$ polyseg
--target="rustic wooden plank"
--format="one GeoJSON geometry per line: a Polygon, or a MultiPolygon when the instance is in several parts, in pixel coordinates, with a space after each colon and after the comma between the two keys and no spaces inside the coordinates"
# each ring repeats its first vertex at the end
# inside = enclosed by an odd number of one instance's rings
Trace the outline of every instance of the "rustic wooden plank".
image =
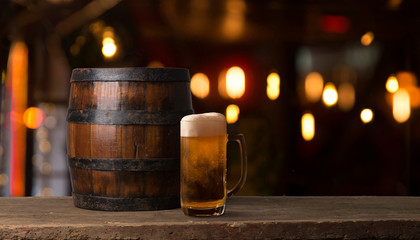
{"type": "Polygon", "coordinates": [[[228,200],[226,214],[220,217],[202,218],[185,217],[179,209],[152,211],[120,212],[108,212],[79,209],[74,207],[70,197],[26,198],[7,198],[0,198],[0,238],[27,238],[70,239],[93,238],[105,239],[114,238],[147,239],[210,239],[218,238],[231,239],[381,239],[413,239],[420,238],[420,198],[414,197],[234,197],[228,200]]]}

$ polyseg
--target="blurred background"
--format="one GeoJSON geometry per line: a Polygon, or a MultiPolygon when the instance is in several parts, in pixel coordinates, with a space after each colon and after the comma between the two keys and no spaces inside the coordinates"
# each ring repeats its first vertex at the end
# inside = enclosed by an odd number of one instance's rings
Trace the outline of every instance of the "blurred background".
{"type": "MultiPolygon", "coordinates": [[[[0,196],[64,196],[72,194],[66,160],[66,114],[72,68],[95,67],[182,67],[190,70],[193,106],[196,113],[215,111],[227,115],[229,133],[244,133],[247,141],[248,153],[248,179],[240,195],[420,195],[420,127],[419,120],[420,92],[418,81],[420,66],[420,1],[414,0],[260,0],[11,0],[0,2],[0,70],[1,74],[0,157],[0,196]]],[[[239,163],[236,146],[229,144],[229,158],[228,181],[233,184],[238,175],[239,163]]]]}

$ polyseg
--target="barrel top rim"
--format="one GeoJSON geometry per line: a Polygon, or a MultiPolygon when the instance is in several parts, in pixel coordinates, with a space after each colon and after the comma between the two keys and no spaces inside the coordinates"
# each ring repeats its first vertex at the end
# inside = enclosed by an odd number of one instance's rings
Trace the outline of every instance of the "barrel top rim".
{"type": "Polygon", "coordinates": [[[119,68],[77,68],[73,69],[71,77],[71,82],[84,81],[148,81],[157,82],[180,81],[190,81],[189,69],[185,68],[175,68],[171,67],[161,68],[137,67],[123,67],[119,68]]]}

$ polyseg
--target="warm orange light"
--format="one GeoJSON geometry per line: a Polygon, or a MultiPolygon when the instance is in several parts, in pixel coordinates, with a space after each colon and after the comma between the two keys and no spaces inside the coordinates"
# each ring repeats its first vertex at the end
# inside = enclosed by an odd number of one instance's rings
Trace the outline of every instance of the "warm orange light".
{"type": "Polygon", "coordinates": [[[416,108],[420,107],[420,88],[416,86],[411,86],[404,88],[408,91],[410,98],[410,104],[412,108],[416,108]]]}
{"type": "Polygon", "coordinates": [[[162,62],[156,60],[152,60],[154,61],[149,62],[147,66],[147,67],[156,68],[163,68],[164,66],[162,62]]]}
{"type": "Polygon", "coordinates": [[[317,72],[311,72],[306,76],[305,81],[305,92],[307,99],[311,102],[315,102],[320,101],[324,86],[324,81],[322,75],[317,72]]]}
{"type": "Polygon", "coordinates": [[[10,49],[10,53],[8,61],[7,82],[7,88],[11,95],[10,100],[10,169],[10,192],[11,196],[25,196],[25,180],[26,138],[26,128],[22,120],[22,116],[27,106],[28,78],[28,49],[25,43],[17,41],[13,43],[10,49]]]}
{"type": "Polygon", "coordinates": [[[371,109],[365,108],[367,109],[363,109],[360,114],[360,117],[363,123],[368,123],[372,121],[373,117],[373,111],[371,109]]]}
{"type": "Polygon", "coordinates": [[[393,96],[393,115],[395,120],[400,123],[406,122],[409,118],[411,114],[410,101],[410,97],[408,92],[404,89],[399,89],[393,96]]]}
{"type": "Polygon", "coordinates": [[[374,38],[374,33],[370,31],[368,32],[367,32],[361,37],[361,41],[362,45],[367,46],[368,46],[373,42],[374,38]]]}
{"type": "Polygon", "coordinates": [[[393,10],[397,10],[400,6],[403,0],[388,0],[388,7],[393,10]]]}
{"type": "Polygon", "coordinates": [[[388,78],[385,86],[388,92],[393,93],[395,93],[399,88],[399,84],[397,79],[395,75],[393,74],[388,77],[388,78]]]}
{"type": "Polygon", "coordinates": [[[278,74],[273,72],[274,73],[270,73],[267,78],[267,86],[266,91],[267,95],[270,100],[275,100],[279,97],[280,91],[280,78],[278,74]]]}
{"type": "Polygon", "coordinates": [[[411,86],[416,86],[417,84],[417,78],[412,72],[406,71],[401,71],[396,74],[396,77],[398,81],[400,89],[401,88],[405,88],[411,86]]]}
{"type": "Polygon", "coordinates": [[[39,127],[42,123],[45,118],[45,115],[43,111],[39,108],[33,107],[29,107],[31,108],[26,109],[23,115],[23,120],[26,126],[27,127],[31,129],[35,129],[39,127]]]}
{"type": "Polygon", "coordinates": [[[218,78],[218,91],[220,96],[225,99],[228,99],[229,97],[227,93],[226,86],[226,76],[227,70],[225,69],[221,71],[218,78]]]}
{"type": "Polygon", "coordinates": [[[329,107],[335,105],[337,102],[338,98],[338,94],[335,85],[332,83],[330,82],[326,84],[323,93],[323,100],[325,105],[329,107]]]}
{"type": "Polygon", "coordinates": [[[315,120],[313,114],[309,113],[306,113],[302,116],[301,121],[301,128],[302,136],[305,141],[310,141],[314,138],[315,132],[315,120]]]}
{"type": "Polygon", "coordinates": [[[230,104],[226,109],[226,119],[228,124],[232,124],[236,122],[237,122],[239,116],[240,110],[238,106],[234,104],[230,104]]]}
{"type": "Polygon", "coordinates": [[[345,83],[340,84],[338,88],[338,97],[339,95],[338,102],[338,106],[341,110],[345,111],[349,111],[353,108],[355,101],[355,91],[354,87],[351,83],[347,82],[343,82],[345,83]]]}
{"type": "Polygon", "coordinates": [[[226,13],[224,21],[223,20],[222,30],[225,37],[230,40],[235,40],[239,38],[242,34],[244,32],[245,26],[245,20],[246,2],[243,0],[227,0],[226,3],[226,13]]]}
{"type": "Polygon", "coordinates": [[[102,52],[105,57],[110,57],[114,56],[117,50],[117,47],[113,38],[107,37],[103,39],[103,43],[102,52]]]}
{"type": "Polygon", "coordinates": [[[245,74],[243,70],[239,67],[235,66],[236,67],[232,67],[227,71],[226,76],[226,90],[229,97],[235,99],[242,97],[245,91],[245,74]]]}
{"type": "Polygon", "coordinates": [[[113,28],[108,26],[109,27],[106,27],[103,29],[102,38],[109,38],[114,39],[115,37],[114,33],[114,29],[113,28]]]}
{"type": "Polygon", "coordinates": [[[197,97],[202,99],[207,97],[209,94],[210,86],[208,77],[203,73],[197,73],[192,76],[190,86],[191,84],[191,91],[193,95],[197,97]]]}

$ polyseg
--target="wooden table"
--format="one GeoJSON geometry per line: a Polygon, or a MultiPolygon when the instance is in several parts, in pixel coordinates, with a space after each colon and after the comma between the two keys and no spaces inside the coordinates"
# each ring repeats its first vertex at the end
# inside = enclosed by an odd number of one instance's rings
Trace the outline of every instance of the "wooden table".
{"type": "Polygon", "coordinates": [[[106,212],[80,209],[74,207],[70,197],[57,197],[39,198],[35,197],[15,198],[6,197],[0,199],[0,238],[13,239],[30,238],[53,239],[122,238],[139,239],[271,239],[407,239],[420,238],[420,198],[414,197],[234,197],[228,200],[226,214],[220,217],[202,218],[187,217],[178,209],[155,211],[121,212],[106,212]]]}

